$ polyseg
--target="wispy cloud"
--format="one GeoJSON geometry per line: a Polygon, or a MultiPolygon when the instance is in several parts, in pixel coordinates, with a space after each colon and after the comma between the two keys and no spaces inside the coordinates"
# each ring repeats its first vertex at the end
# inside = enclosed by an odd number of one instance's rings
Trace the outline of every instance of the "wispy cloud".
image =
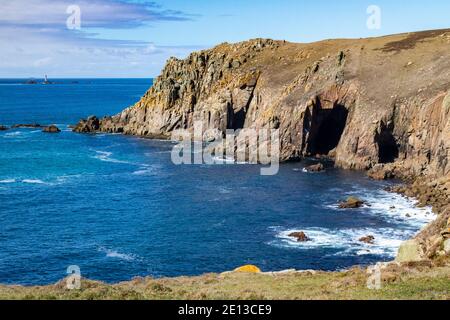
{"type": "Polygon", "coordinates": [[[0,77],[17,76],[33,76],[45,73],[56,75],[83,76],[148,76],[157,75],[165,60],[171,55],[184,56],[199,46],[181,46],[177,47],[159,46],[146,39],[136,40],[102,38],[96,31],[101,30],[131,29],[158,23],[184,21],[190,21],[197,18],[197,15],[171,9],[166,9],[152,1],[96,0],[12,0],[0,2],[0,55],[0,77]],[[70,5],[77,5],[81,10],[81,30],[68,30],[66,24],[69,15],[66,11],[70,5]]]}
{"type": "Polygon", "coordinates": [[[11,1],[2,1],[0,4],[0,11],[2,14],[0,17],[0,25],[7,25],[19,27],[29,27],[45,29],[60,29],[65,28],[68,15],[66,11],[69,6],[74,5],[78,6],[81,10],[82,18],[82,26],[89,28],[125,28],[134,27],[161,21],[184,21],[196,19],[197,15],[191,14],[176,10],[163,9],[160,5],[154,2],[132,2],[119,0],[13,0],[11,1]]]}

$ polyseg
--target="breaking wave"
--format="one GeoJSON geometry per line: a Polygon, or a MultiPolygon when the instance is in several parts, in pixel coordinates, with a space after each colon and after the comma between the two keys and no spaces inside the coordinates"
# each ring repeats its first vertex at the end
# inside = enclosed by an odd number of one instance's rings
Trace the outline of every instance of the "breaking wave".
{"type": "Polygon", "coordinates": [[[99,252],[103,252],[107,258],[117,259],[127,261],[134,261],[139,258],[136,255],[132,254],[122,253],[115,250],[108,249],[103,247],[102,247],[98,249],[99,252]]]}

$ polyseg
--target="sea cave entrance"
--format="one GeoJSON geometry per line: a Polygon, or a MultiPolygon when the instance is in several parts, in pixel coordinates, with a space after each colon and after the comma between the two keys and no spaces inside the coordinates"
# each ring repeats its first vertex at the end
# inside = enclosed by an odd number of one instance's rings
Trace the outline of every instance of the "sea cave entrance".
{"type": "Polygon", "coordinates": [[[312,155],[328,155],[331,151],[337,147],[340,141],[346,125],[348,116],[348,111],[346,107],[336,103],[332,109],[322,109],[319,107],[314,111],[312,116],[305,117],[305,119],[309,117],[313,120],[309,121],[309,125],[305,127],[308,131],[308,126],[310,127],[307,148],[307,154],[312,155]]]}
{"type": "Polygon", "coordinates": [[[393,128],[388,127],[382,123],[380,130],[380,132],[376,134],[375,140],[378,146],[378,153],[379,163],[391,163],[395,161],[399,156],[399,149],[396,141],[393,134],[393,128]]]}

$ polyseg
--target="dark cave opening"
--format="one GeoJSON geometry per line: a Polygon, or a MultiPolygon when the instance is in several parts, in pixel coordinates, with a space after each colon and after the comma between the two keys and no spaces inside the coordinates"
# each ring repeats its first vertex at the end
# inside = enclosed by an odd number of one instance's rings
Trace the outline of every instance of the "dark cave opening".
{"type": "Polygon", "coordinates": [[[314,118],[311,128],[310,136],[308,146],[308,153],[311,155],[328,155],[330,151],[331,151],[337,147],[339,143],[347,122],[348,110],[342,105],[337,104],[331,109],[321,109],[315,110],[313,118],[314,118]]]}
{"type": "Polygon", "coordinates": [[[392,128],[389,128],[382,124],[380,131],[376,136],[376,142],[378,146],[378,151],[379,163],[391,163],[395,161],[399,156],[399,149],[396,141],[394,137],[392,132],[392,128]]]}
{"type": "Polygon", "coordinates": [[[241,129],[243,129],[245,124],[247,111],[246,110],[244,107],[234,114],[234,116],[232,122],[232,129],[236,130],[241,129]]]}

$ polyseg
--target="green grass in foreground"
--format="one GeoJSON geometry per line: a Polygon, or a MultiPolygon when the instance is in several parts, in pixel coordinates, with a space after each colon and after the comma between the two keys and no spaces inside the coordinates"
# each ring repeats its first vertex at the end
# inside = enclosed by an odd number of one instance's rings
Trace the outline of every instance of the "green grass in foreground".
{"type": "Polygon", "coordinates": [[[113,285],[109,285],[99,282],[83,280],[81,290],[69,290],[65,288],[65,281],[50,286],[36,287],[0,286],[0,299],[81,299],[85,300],[100,299],[137,299],[160,300],[181,299],[194,300],[223,299],[227,300],[234,299],[254,300],[265,299],[283,300],[308,299],[356,299],[360,300],[375,299],[450,299],[450,266],[416,269],[404,269],[383,272],[383,284],[381,290],[371,290],[366,287],[367,275],[365,271],[357,268],[344,272],[297,273],[280,275],[248,274],[233,273],[220,275],[210,274],[197,277],[185,277],[161,279],[141,278],[113,285]]]}

